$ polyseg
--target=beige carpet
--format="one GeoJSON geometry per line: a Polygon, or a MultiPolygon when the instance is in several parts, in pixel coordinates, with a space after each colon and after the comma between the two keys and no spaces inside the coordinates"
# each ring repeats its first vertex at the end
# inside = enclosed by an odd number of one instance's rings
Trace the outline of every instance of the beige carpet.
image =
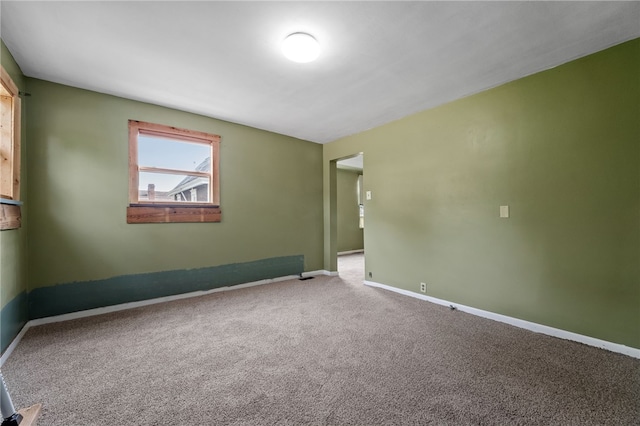
{"type": "Polygon", "coordinates": [[[89,318],[31,328],[2,369],[17,408],[43,402],[39,425],[286,425],[309,424],[365,425],[470,424],[627,425],[640,424],[640,360],[523,330],[408,297],[362,285],[362,255],[342,257],[339,268],[344,277],[321,277],[305,281],[295,280],[178,301],[89,318]]]}

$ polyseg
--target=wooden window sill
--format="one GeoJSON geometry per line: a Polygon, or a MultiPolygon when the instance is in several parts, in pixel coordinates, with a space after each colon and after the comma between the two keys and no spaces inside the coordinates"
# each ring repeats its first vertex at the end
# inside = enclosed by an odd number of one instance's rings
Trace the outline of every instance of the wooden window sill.
{"type": "Polygon", "coordinates": [[[21,227],[21,202],[2,198],[0,201],[0,230],[6,230],[17,229],[21,227]]]}
{"type": "Polygon", "coordinates": [[[219,206],[209,205],[179,205],[157,204],[153,205],[147,204],[131,204],[127,209],[127,223],[131,224],[150,223],[202,223],[221,222],[221,210],[219,206]]]}

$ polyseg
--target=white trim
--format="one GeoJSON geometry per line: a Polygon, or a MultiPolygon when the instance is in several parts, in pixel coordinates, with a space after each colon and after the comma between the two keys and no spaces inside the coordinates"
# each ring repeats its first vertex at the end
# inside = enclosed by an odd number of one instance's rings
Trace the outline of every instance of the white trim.
{"type": "Polygon", "coordinates": [[[433,303],[449,307],[453,307],[458,310],[489,319],[505,323],[535,332],[600,348],[632,357],[640,359],[640,349],[629,347],[624,345],[603,340],[531,322],[471,307],[425,295],[375,282],[365,280],[364,284],[368,286],[380,288],[433,303]]]}
{"type": "MultiPolygon", "coordinates": [[[[198,291],[144,300],[97,308],[48,317],[31,320],[26,323],[18,334],[7,348],[0,358],[0,366],[1,368],[30,327],[99,315],[172,301],[201,296],[218,292],[229,291],[272,283],[299,279],[300,275],[291,275],[235,285],[221,287],[203,291],[198,291]]],[[[302,276],[332,275],[337,275],[337,272],[333,273],[325,270],[316,270],[318,271],[303,272],[302,276]]]]}
{"type": "Polygon", "coordinates": [[[315,270],[317,271],[312,271],[303,273],[302,275],[305,276],[316,276],[320,275],[331,276],[338,276],[338,271],[332,272],[325,270],[315,270]]]}
{"type": "Polygon", "coordinates": [[[1,368],[14,350],[30,326],[29,322],[27,322],[18,334],[7,348],[0,358],[0,368],[1,368]]]}
{"type": "Polygon", "coordinates": [[[360,253],[364,253],[364,249],[360,249],[358,250],[354,250],[339,252],[337,254],[338,256],[345,255],[360,253]]]}

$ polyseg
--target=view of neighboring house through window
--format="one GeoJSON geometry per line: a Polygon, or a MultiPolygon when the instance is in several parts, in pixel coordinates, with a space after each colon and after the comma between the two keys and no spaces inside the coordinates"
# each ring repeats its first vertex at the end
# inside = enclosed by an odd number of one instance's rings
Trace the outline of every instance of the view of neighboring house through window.
{"type": "Polygon", "coordinates": [[[154,135],[147,135],[143,133],[138,136],[139,191],[138,202],[152,201],[159,202],[189,202],[210,203],[211,162],[211,146],[207,144],[202,144],[162,138],[154,135]]]}
{"type": "Polygon", "coordinates": [[[130,147],[131,152],[137,154],[135,160],[131,159],[132,179],[138,180],[134,192],[130,187],[131,203],[136,204],[178,203],[183,204],[219,204],[218,178],[217,173],[219,136],[149,123],[130,120],[130,132],[135,141],[129,141],[136,146],[130,147]]]}

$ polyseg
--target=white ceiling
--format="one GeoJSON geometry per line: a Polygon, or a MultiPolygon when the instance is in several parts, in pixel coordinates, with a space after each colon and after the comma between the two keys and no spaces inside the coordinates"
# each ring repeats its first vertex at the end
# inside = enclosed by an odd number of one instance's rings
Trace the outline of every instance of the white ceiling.
{"type": "Polygon", "coordinates": [[[26,76],[33,77],[206,115],[320,143],[332,141],[575,59],[640,36],[640,2],[299,2],[18,2],[1,0],[1,36],[26,76]],[[320,59],[306,65],[285,60],[278,45],[287,34],[298,31],[311,32],[323,46],[320,59]]]}

